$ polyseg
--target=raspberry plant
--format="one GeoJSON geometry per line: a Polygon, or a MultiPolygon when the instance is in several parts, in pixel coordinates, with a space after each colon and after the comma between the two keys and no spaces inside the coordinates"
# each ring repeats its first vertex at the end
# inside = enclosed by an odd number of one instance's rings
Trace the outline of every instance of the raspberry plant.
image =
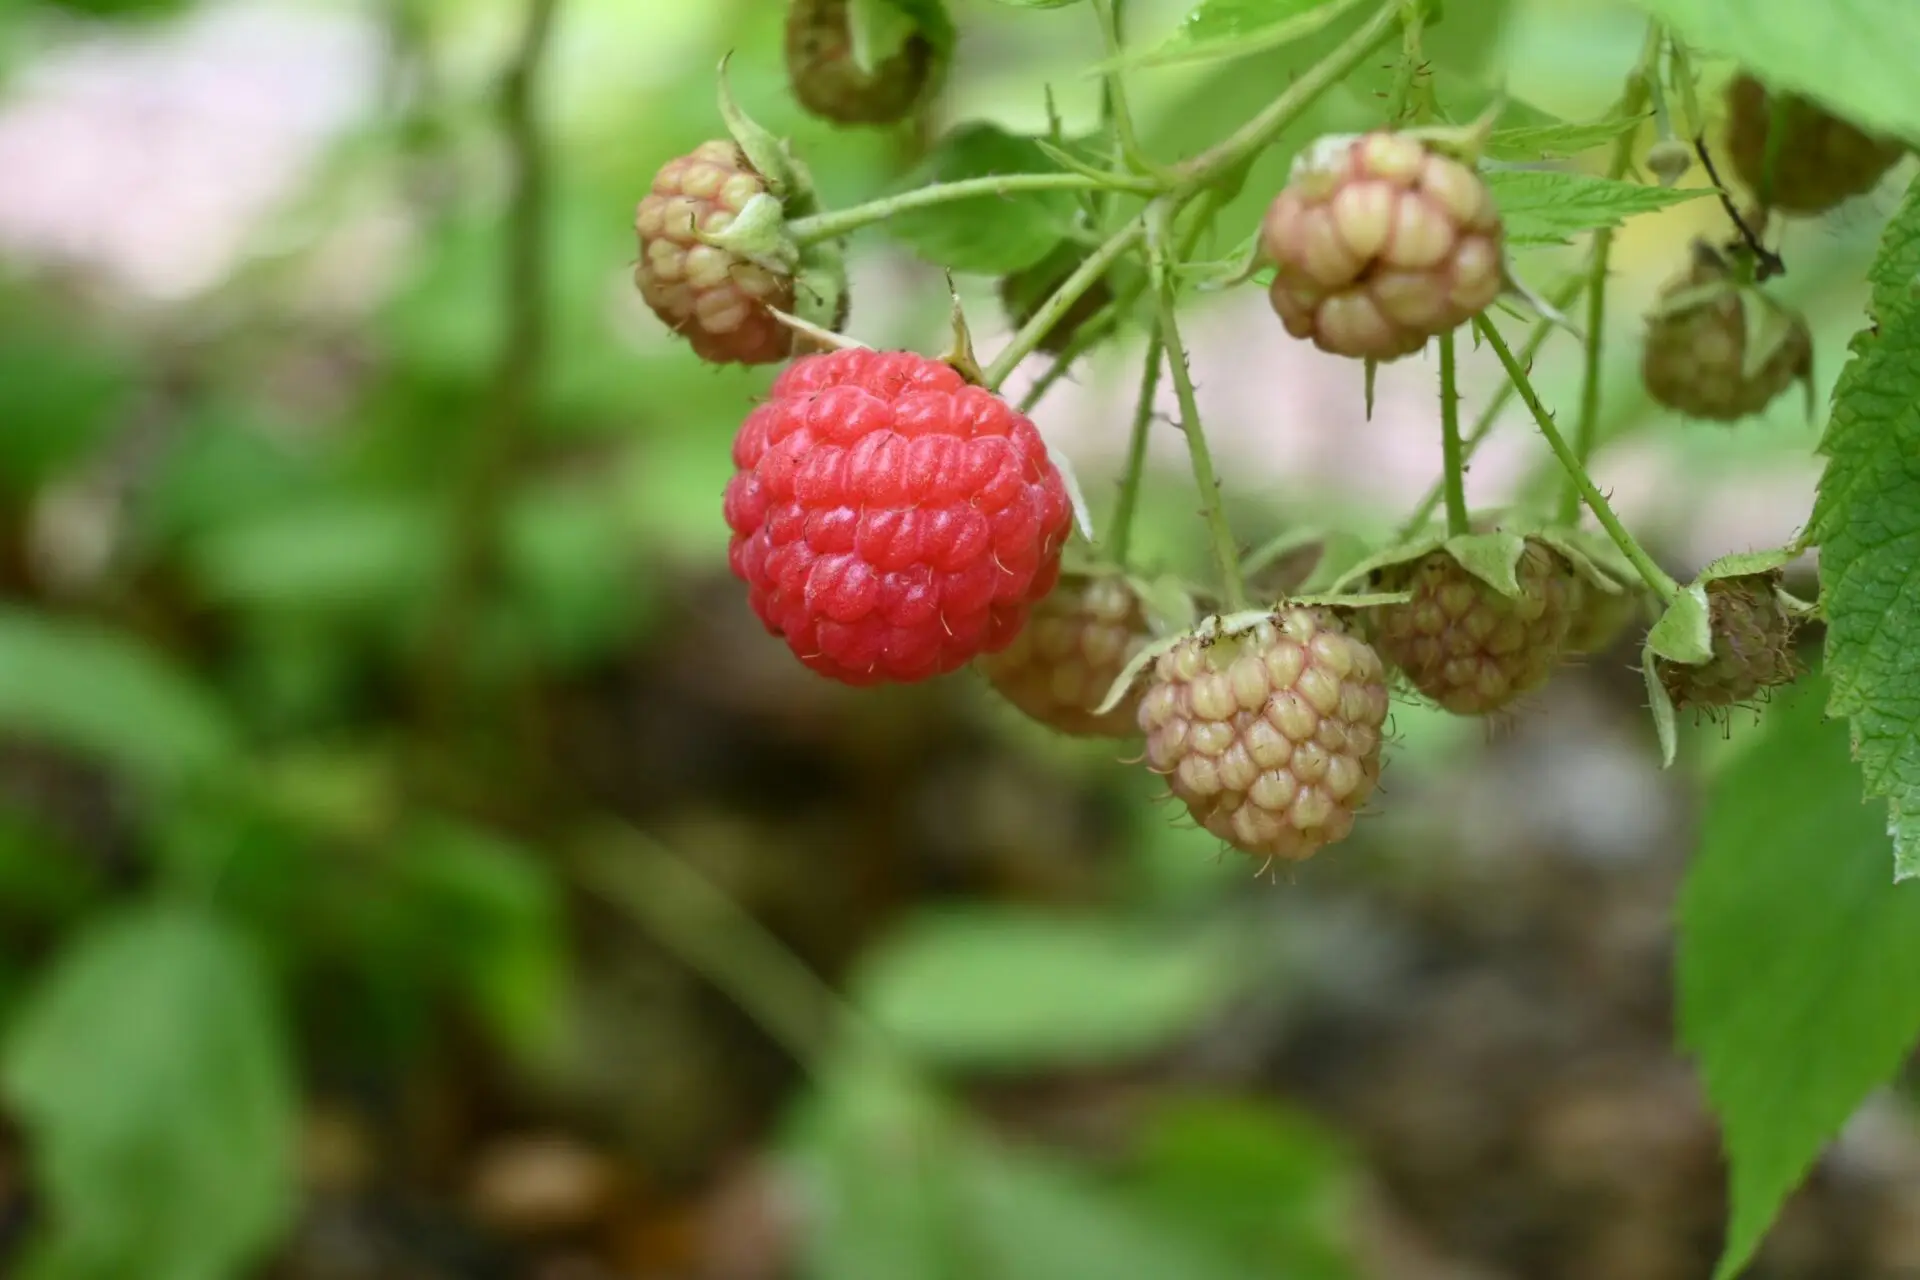
{"type": "MultiPolygon", "coordinates": [[[[1638,358],[1647,396],[1687,417],[1738,426],[1814,374],[1809,325],[1778,292],[1790,222],[1875,189],[1920,135],[1920,92],[1898,88],[1863,16],[1800,14],[1807,49],[1844,50],[1847,66],[1824,66],[1731,0],[1649,0],[1646,40],[1612,107],[1590,122],[1525,113],[1426,52],[1447,17],[1423,0],[1322,6],[1205,0],[1163,44],[1128,42],[1120,0],[1002,0],[1020,9],[1078,9],[1105,43],[1098,127],[1020,135],[984,121],[953,121],[900,189],[842,207],[764,199],[714,226],[694,217],[657,260],[672,269],[709,246],[736,268],[726,306],[843,352],[797,361],[742,428],[726,505],[735,565],[762,619],[819,672],[853,684],[935,677],[975,658],[990,685],[1028,715],[1069,735],[1146,736],[1145,759],[1199,824],[1261,865],[1307,858],[1356,830],[1389,757],[1387,690],[1471,717],[1510,707],[1547,683],[1560,663],[1610,650],[1637,624],[1652,730],[1670,766],[1679,752],[1676,706],[1719,716],[1793,680],[1800,624],[1825,621],[1827,705],[1848,718],[1869,796],[1887,799],[1897,875],[1920,874],[1920,608],[1907,586],[1920,527],[1910,461],[1920,437],[1920,197],[1893,218],[1875,274],[1872,313],[1835,392],[1819,506],[1796,542],[1730,556],[1678,580],[1640,543],[1588,469],[1603,434],[1602,388],[1614,234],[1628,218],[1717,195],[1721,222],[1710,240],[1672,248],[1676,276],[1647,315],[1638,358]],[[1326,429],[1363,430],[1377,362],[1431,360],[1439,477],[1395,539],[1318,559],[1309,581],[1248,589],[1252,564],[1226,515],[1180,314],[1190,295],[1264,287],[1276,317],[1267,343],[1307,342],[1356,366],[1354,421],[1326,429]],[[778,271],[867,232],[890,234],[939,268],[994,279],[1017,330],[980,363],[957,299],[954,349],[944,354],[866,352],[839,310],[791,313],[778,271]],[[1151,154],[1129,109],[1135,78],[1162,63],[1231,65],[1248,53],[1312,39],[1320,53],[1244,124],[1193,155],[1151,154]],[[1091,521],[1066,464],[1039,445],[1045,393],[1092,350],[1139,351],[1139,398],[1115,505],[1091,521]],[[1169,381],[1214,569],[1208,581],[1168,582],[1129,549],[1161,382],[1169,381]],[[1477,515],[1467,507],[1466,470],[1512,397],[1523,406],[1560,477],[1549,492],[1477,515]],[[1533,356],[1558,333],[1582,350],[1583,378],[1574,403],[1551,406],[1530,379],[1533,356]],[[1490,352],[1507,381],[1470,430],[1460,422],[1462,340],[1490,352]],[[1324,98],[1388,64],[1372,116],[1347,133],[1317,130],[1324,98]],[[1579,271],[1543,295],[1521,249],[1584,243],[1579,271]],[[1779,571],[1819,548],[1822,591],[1810,602],[1786,592],[1779,571]],[[1274,156],[1291,158],[1291,175],[1256,193],[1264,217],[1235,202],[1274,156]],[[1079,518],[1071,572],[1059,574],[1069,492],[1079,518]],[[1043,356],[1017,409],[1000,389],[1043,356]],[[1137,585],[1152,578],[1162,604],[1151,626],[1137,585]]],[[[845,124],[938,119],[937,79],[957,32],[939,0],[793,1],[788,50],[794,91],[806,108],[845,124]]],[[[1754,1138],[1762,1087],[1727,1073],[1744,1042],[1712,994],[1683,991],[1687,1032],[1730,1129],[1735,1219],[1720,1274],[1743,1266],[1793,1179],[1884,1061],[1800,1105],[1784,1147],[1754,1138]]],[[[1709,880],[1688,896],[1696,950],[1732,902],[1709,880]]],[[[738,156],[784,156],[782,147],[733,108],[721,90],[738,156]]],[[[705,359],[744,358],[715,344],[713,324],[679,325],[705,359]]],[[[1869,1016],[1831,1002],[1839,1057],[1869,1016]]],[[[1908,995],[1882,1021],[1920,1033],[1920,1004],[1908,995]]],[[[673,312],[705,313],[654,286],[673,312]]],[[[657,190],[685,184],[670,164],[657,190]]]]}

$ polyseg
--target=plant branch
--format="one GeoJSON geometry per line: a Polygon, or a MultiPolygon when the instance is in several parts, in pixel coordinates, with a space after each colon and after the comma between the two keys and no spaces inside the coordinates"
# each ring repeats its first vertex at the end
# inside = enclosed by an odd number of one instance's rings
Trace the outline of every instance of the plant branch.
{"type": "Polygon", "coordinates": [[[1149,338],[1144,358],[1141,384],[1130,434],[1127,454],[1118,500],[1110,522],[1109,549],[1115,562],[1124,567],[1127,563],[1132,527],[1143,478],[1162,358],[1165,351],[1157,328],[1149,338]]]}
{"type": "Polygon", "coordinates": [[[960,200],[1009,195],[1022,192],[1069,190],[1124,190],[1150,196],[1164,189],[1160,183],[1121,174],[1101,175],[1065,172],[988,175],[913,189],[851,207],[827,211],[790,222],[786,230],[801,248],[825,241],[841,238],[864,227],[905,212],[960,200]]]}
{"type": "Polygon", "coordinates": [[[556,18],[557,0],[527,0],[517,45],[498,89],[498,113],[511,167],[509,203],[505,218],[500,304],[505,327],[483,416],[477,424],[467,464],[456,480],[450,526],[451,559],[440,589],[429,610],[422,661],[422,683],[429,706],[442,709],[471,618],[496,566],[498,525],[537,406],[538,389],[548,349],[550,178],[545,140],[535,107],[542,68],[556,18]]]}
{"type": "Polygon", "coordinates": [[[1465,462],[1459,427],[1459,393],[1457,388],[1455,334],[1450,330],[1439,337],[1439,354],[1440,398],[1443,456],[1443,479],[1449,536],[1457,536],[1471,532],[1464,490],[1465,462]]]}
{"type": "MultiPolygon", "coordinates": [[[[1139,141],[1124,84],[1123,74],[1117,67],[1104,73],[1104,84],[1122,160],[1136,172],[1157,174],[1160,170],[1146,155],[1139,141]]],[[[1094,0],[1093,8],[1102,30],[1102,36],[1109,60],[1119,58],[1123,51],[1121,27],[1122,16],[1120,0],[1094,0]]]]}
{"type": "Polygon", "coordinates": [[[1065,314],[1107,271],[1117,259],[1141,240],[1144,230],[1142,221],[1137,217],[1117,231],[1083,261],[1026,322],[983,373],[986,388],[997,390],[1023,358],[1034,351],[1065,314]]]}
{"type": "Polygon", "coordinates": [[[1646,584],[1663,603],[1672,601],[1678,589],[1673,579],[1660,569],[1626,529],[1577,459],[1532,386],[1523,367],[1519,364],[1495,325],[1483,314],[1474,320],[1476,329],[1498,357],[1521,398],[1526,403],[1547,443],[1578,488],[1588,507],[1622,553],[1634,566],[1646,584]]]}
{"type": "Polygon", "coordinates": [[[1390,34],[1402,10],[1402,0],[1390,0],[1325,58],[1308,70],[1262,112],[1229,137],[1178,168],[1189,186],[1202,186],[1270,144],[1274,137],[1303,114],[1317,99],[1373,53],[1390,34]]]}

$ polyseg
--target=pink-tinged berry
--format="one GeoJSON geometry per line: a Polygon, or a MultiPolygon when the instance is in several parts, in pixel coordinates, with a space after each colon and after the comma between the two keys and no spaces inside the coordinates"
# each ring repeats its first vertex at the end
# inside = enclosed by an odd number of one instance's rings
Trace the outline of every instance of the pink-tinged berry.
{"type": "Polygon", "coordinates": [[[792,311],[795,285],[791,274],[748,259],[701,239],[727,231],[754,197],[768,194],[768,184],[733,141],[717,140],[703,143],[690,154],[668,162],[655,176],[650,193],[639,202],[635,222],[641,252],[634,279],[646,303],[663,322],[689,341],[699,358],[714,363],[766,364],[784,360],[794,351],[795,335],[768,310],[792,311]]]}
{"type": "Polygon", "coordinates": [[[1065,484],[1032,422],[995,394],[967,383],[953,366],[912,353],[849,349],[799,358],[775,380],[770,397],[747,417],[734,441],[735,474],[724,493],[732,572],[748,585],[755,614],[812,669],[851,685],[917,681],[943,674],[1010,645],[1026,622],[1031,607],[1054,587],[1072,516],[1065,484]]]}
{"type": "Polygon", "coordinates": [[[1140,598],[1123,575],[1116,573],[1075,573],[1063,575],[1054,590],[1036,606],[1025,628],[1008,648],[980,660],[981,672],[1007,701],[1036,721],[1072,736],[1127,737],[1137,732],[1138,689],[1104,714],[1095,714],[1127,664],[1149,639],[1149,629],[1140,598]]]}
{"type": "Polygon", "coordinates": [[[1171,790],[1208,831],[1246,853],[1268,860],[1299,861],[1349,835],[1357,814],[1377,786],[1388,699],[1385,670],[1377,653],[1325,609],[1284,606],[1249,630],[1223,637],[1191,634],[1155,660],[1138,710],[1149,766],[1167,776],[1171,790]]]}
{"type": "Polygon", "coordinates": [[[848,0],[791,0],[785,32],[785,50],[790,82],[796,99],[809,113],[840,124],[863,125],[891,124],[905,118],[928,90],[937,72],[936,50],[921,30],[912,31],[898,50],[869,69],[861,67],[854,54],[848,0]]]}
{"type": "Polygon", "coordinates": [[[1759,81],[1744,72],[1731,81],[1727,91],[1728,127],[1726,147],[1731,166],[1740,179],[1766,206],[1791,214],[1820,214],[1873,189],[1906,152],[1901,144],[1871,135],[1801,97],[1789,95],[1781,99],[1780,136],[1772,143],[1775,99],[1759,81]],[[1770,141],[1774,151],[1771,173],[1767,170],[1770,141]]]}
{"type": "Polygon", "coordinates": [[[1657,674],[1676,707],[1702,709],[1709,714],[1753,701],[1767,690],[1791,682],[1800,672],[1794,649],[1796,620],[1784,607],[1776,590],[1781,576],[1777,572],[1709,581],[1706,586],[1713,654],[1708,662],[1694,666],[1656,658],[1657,674]]]}
{"type": "Polygon", "coordinates": [[[1567,650],[1567,640],[1582,586],[1564,557],[1541,541],[1529,540],[1515,568],[1520,594],[1511,598],[1461,565],[1443,549],[1382,572],[1378,583],[1383,590],[1411,592],[1407,603],[1384,606],[1371,612],[1370,633],[1387,661],[1400,668],[1415,689],[1455,715],[1483,715],[1498,709],[1543,684],[1567,650]]]}
{"type": "Polygon", "coordinates": [[[1652,400],[1681,413],[1708,421],[1732,422],[1762,411],[1795,382],[1811,376],[1812,340],[1805,319],[1732,277],[1729,264],[1708,246],[1698,245],[1688,271],[1668,283],[1647,323],[1642,362],[1643,382],[1652,400]],[[1764,350],[1751,346],[1758,341],[1767,344],[1764,350]]]}
{"type": "Polygon", "coordinates": [[[1267,211],[1261,231],[1261,249],[1276,268],[1269,299],[1290,334],[1338,355],[1388,361],[1420,351],[1429,339],[1474,318],[1496,299],[1503,286],[1503,225],[1488,186],[1473,168],[1400,133],[1374,132],[1301,166],[1267,211]]]}

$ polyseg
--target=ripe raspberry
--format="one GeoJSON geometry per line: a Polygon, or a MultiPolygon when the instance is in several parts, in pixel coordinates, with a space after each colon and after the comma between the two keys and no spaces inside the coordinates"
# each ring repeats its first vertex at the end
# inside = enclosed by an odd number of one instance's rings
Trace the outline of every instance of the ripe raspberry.
{"type": "Polygon", "coordinates": [[[850,0],[791,0],[786,23],[785,49],[790,82],[797,101],[812,114],[840,124],[892,124],[907,116],[928,86],[934,72],[935,50],[923,33],[914,32],[897,52],[871,69],[862,69],[854,57],[848,10],[850,0]]]}
{"type": "Polygon", "coordinates": [[[1349,835],[1356,814],[1378,783],[1383,724],[1389,708],[1385,672],[1377,653],[1325,609],[1286,605],[1248,631],[1220,638],[1190,635],[1156,660],[1138,712],[1149,765],[1169,777],[1170,787],[1204,828],[1246,853],[1295,862],[1349,835]]]}
{"type": "Polygon", "coordinates": [[[1033,423],[991,392],[968,384],[952,366],[911,353],[849,349],[799,358],[776,379],[770,397],[746,418],[733,445],[737,474],[728,482],[723,510],[731,530],[730,566],[748,586],[755,614],[813,670],[852,685],[916,681],[955,670],[976,656],[1005,649],[1025,624],[1030,607],[1053,589],[1072,516],[1065,485],[1033,423]]]}
{"type": "Polygon", "coordinates": [[[1148,639],[1148,625],[1139,598],[1123,576],[1113,573],[1064,575],[1052,593],[1037,605],[1026,627],[1007,648],[980,661],[982,672],[1001,695],[1032,719],[1073,736],[1126,737],[1137,731],[1138,694],[1127,697],[1104,715],[1094,714],[1127,664],[1148,639]]]}
{"type": "Polygon", "coordinates": [[[1718,710],[1750,702],[1765,690],[1792,681],[1799,672],[1793,649],[1795,621],[1783,608],[1776,592],[1778,573],[1713,580],[1706,584],[1713,657],[1705,664],[1689,665],[1656,658],[1657,673],[1675,706],[1718,710]]]}
{"type": "Polygon", "coordinates": [[[1375,132],[1357,139],[1326,161],[1301,167],[1268,209],[1261,231],[1262,252],[1277,266],[1269,297],[1288,332],[1334,354],[1388,361],[1420,351],[1428,340],[1476,316],[1495,300],[1503,287],[1503,226],[1487,186],[1471,166],[1430,150],[1418,141],[1389,132],[1375,132]]]}
{"type": "Polygon", "coordinates": [[[1563,556],[1540,541],[1529,539],[1515,569],[1521,594],[1510,598],[1463,567],[1444,549],[1383,571],[1379,580],[1383,590],[1411,590],[1412,600],[1372,611],[1372,637],[1388,661],[1401,668],[1417,690],[1454,714],[1477,715],[1494,711],[1543,684],[1564,653],[1581,586],[1563,556]]]}
{"type": "MultiPolygon", "coordinates": [[[[1080,265],[1079,254],[1064,246],[1032,266],[1002,278],[999,287],[1000,298],[1009,316],[1016,325],[1024,326],[1056,290],[1080,265]]],[[[1039,350],[1057,355],[1067,350],[1082,327],[1113,300],[1112,289],[1104,278],[1095,281],[1046,333],[1039,344],[1039,350]]]]}
{"type": "Polygon", "coordinates": [[[703,143],[690,154],[668,162],[655,176],[650,193],[639,202],[635,223],[641,250],[634,277],[644,299],[661,320],[688,339],[701,359],[714,363],[762,364],[782,361],[793,351],[794,333],[768,312],[768,307],[790,312],[794,299],[794,278],[702,241],[699,232],[714,236],[728,229],[753,197],[767,193],[767,183],[733,141],[717,140],[703,143]]]}
{"type": "Polygon", "coordinates": [[[1900,144],[1872,136],[1801,97],[1786,96],[1771,175],[1766,170],[1773,101],[1763,84],[1744,72],[1731,81],[1727,93],[1728,123],[1727,150],[1731,164],[1743,183],[1770,206],[1789,213],[1819,214],[1874,188],[1905,152],[1900,144]]]}
{"type": "Polygon", "coordinates": [[[1809,376],[1812,358],[1811,336],[1804,320],[1773,303],[1753,289],[1736,285],[1725,261],[1708,246],[1696,246],[1692,267],[1662,289],[1662,303],[1648,319],[1642,362],[1643,384],[1654,401],[1688,415],[1711,421],[1731,422],[1761,411],[1797,380],[1809,376]],[[1749,369],[1749,308],[1770,308],[1776,323],[1771,352],[1755,368],[1749,369]]]}

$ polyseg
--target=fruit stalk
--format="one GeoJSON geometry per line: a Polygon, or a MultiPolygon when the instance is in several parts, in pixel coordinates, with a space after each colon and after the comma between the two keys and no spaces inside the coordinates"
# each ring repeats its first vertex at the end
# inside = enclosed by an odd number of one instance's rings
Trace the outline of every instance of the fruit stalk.
{"type": "Polygon", "coordinates": [[[983,373],[984,386],[996,391],[1022,360],[1034,351],[1065,314],[1106,272],[1119,257],[1133,247],[1145,233],[1142,221],[1136,218],[1111,236],[1086,259],[1033,314],[983,373]]]}
{"type": "Polygon", "coordinates": [[[1151,180],[1118,174],[1096,176],[1082,173],[1057,172],[1045,173],[990,175],[916,188],[859,205],[828,211],[789,222],[787,232],[797,246],[804,248],[821,242],[841,238],[865,227],[909,211],[958,200],[1005,195],[1027,191],[1120,189],[1147,195],[1159,194],[1163,186],[1151,180]]]}
{"type": "Polygon", "coordinates": [[[1443,456],[1443,479],[1449,536],[1459,536],[1470,532],[1464,489],[1465,462],[1459,426],[1459,395],[1457,384],[1454,332],[1449,331],[1439,336],[1439,366],[1443,456]]]}
{"type": "Polygon", "coordinates": [[[1659,568],[1623,525],[1575,455],[1531,385],[1529,378],[1494,324],[1484,314],[1474,319],[1475,327],[1500,360],[1509,379],[1535,419],[1541,433],[1605,531],[1663,604],[1671,602],[1679,588],[1673,579],[1659,568]]]}
{"type": "Polygon", "coordinates": [[[1164,349],[1158,330],[1150,335],[1144,359],[1140,391],[1130,432],[1128,450],[1117,503],[1111,519],[1109,538],[1110,554],[1117,565],[1126,566],[1130,544],[1130,534],[1143,477],[1149,436],[1164,349]]]}
{"type": "MultiPolygon", "coordinates": [[[[1136,172],[1151,173],[1157,171],[1139,144],[1121,71],[1116,68],[1105,73],[1104,83],[1115,135],[1123,162],[1136,172]]],[[[1117,59],[1122,53],[1121,19],[1119,0],[1094,0],[1093,8],[1102,30],[1102,36],[1109,59],[1117,59]]]]}

